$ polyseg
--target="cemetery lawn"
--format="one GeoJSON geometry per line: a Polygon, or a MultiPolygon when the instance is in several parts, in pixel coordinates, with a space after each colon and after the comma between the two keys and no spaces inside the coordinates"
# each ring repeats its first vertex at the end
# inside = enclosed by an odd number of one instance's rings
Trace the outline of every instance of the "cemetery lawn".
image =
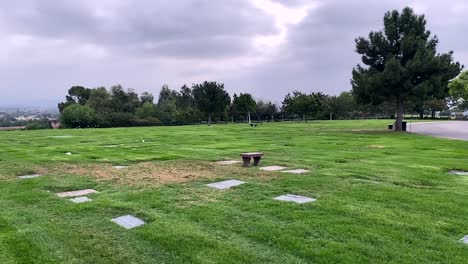
{"type": "Polygon", "coordinates": [[[468,171],[468,142],[384,131],[389,120],[369,121],[321,121],[305,123],[268,123],[252,128],[244,124],[228,125],[71,130],[18,131],[0,132],[0,263],[315,263],[467,263],[468,247],[459,241],[468,233],[468,176],[450,175],[447,171],[455,169],[468,171]],[[293,169],[308,169],[310,173],[296,174],[260,171],[257,167],[241,168],[240,165],[216,165],[217,160],[240,160],[239,153],[248,151],[264,151],[263,166],[277,165],[293,169]],[[92,202],[77,205],[54,193],[95,188],[99,193],[88,195],[92,202]],[[129,213],[145,221],[145,225],[127,231],[110,220],[129,213]],[[315,202],[305,204],[277,201],[272,198],[286,194],[294,194],[315,198],[315,202]],[[228,190],[209,189],[206,184],[231,179],[248,182],[228,190]],[[36,173],[44,176],[32,179],[17,179],[17,176],[36,173]],[[112,169],[111,165],[129,165],[128,169],[112,169]]]}

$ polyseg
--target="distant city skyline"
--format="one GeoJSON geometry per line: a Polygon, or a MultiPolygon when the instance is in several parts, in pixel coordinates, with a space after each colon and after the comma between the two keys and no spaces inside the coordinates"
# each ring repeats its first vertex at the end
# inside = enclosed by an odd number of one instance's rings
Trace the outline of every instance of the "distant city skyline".
{"type": "Polygon", "coordinates": [[[462,0],[445,1],[423,0],[404,1],[396,0],[373,1],[369,0],[225,0],[133,1],[125,0],[115,1],[30,0],[26,1],[1,1],[0,6],[0,37],[2,44],[0,51],[0,107],[40,107],[53,108],[63,100],[68,89],[76,84],[91,88],[120,84],[139,93],[147,91],[157,95],[162,84],[168,84],[171,89],[178,89],[185,84],[199,83],[206,80],[224,83],[229,94],[247,92],[258,98],[279,103],[288,92],[299,89],[306,92],[319,91],[334,95],[351,89],[350,82],[352,68],[360,62],[360,58],[354,51],[354,39],[383,28],[382,19],[386,11],[410,6],[419,14],[425,14],[428,21],[428,29],[440,39],[438,50],[443,53],[453,49],[455,59],[468,67],[468,46],[464,34],[468,27],[468,3],[462,0]]]}

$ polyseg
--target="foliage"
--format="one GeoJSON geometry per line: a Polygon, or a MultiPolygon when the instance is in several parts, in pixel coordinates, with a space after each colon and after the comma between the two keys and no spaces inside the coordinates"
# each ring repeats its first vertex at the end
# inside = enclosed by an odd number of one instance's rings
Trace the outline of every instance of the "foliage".
{"type": "Polygon", "coordinates": [[[358,111],[358,107],[353,96],[350,92],[343,92],[338,96],[331,96],[327,97],[325,104],[325,109],[324,114],[328,113],[331,119],[344,119],[351,118],[354,114],[354,113],[358,111]]]}
{"type": "Polygon", "coordinates": [[[211,123],[211,117],[214,115],[220,118],[227,109],[231,101],[229,94],[224,90],[224,84],[213,82],[209,82],[205,81],[205,82],[201,84],[197,84],[192,87],[193,96],[195,104],[199,110],[208,116],[208,123],[211,123]]]}
{"type": "Polygon", "coordinates": [[[241,93],[238,97],[235,93],[233,97],[232,107],[232,111],[236,116],[240,115],[243,116],[248,115],[248,119],[250,119],[250,114],[256,110],[256,102],[253,98],[251,94],[245,93],[241,93]]]}
{"type": "Polygon", "coordinates": [[[66,101],[62,103],[59,104],[58,107],[61,113],[67,106],[74,104],[85,105],[90,96],[92,90],[81,86],[73,86],[68,90],[68,94],[66,97],[66,101]]]}
{"type": "Polygon", "coordinates": [[[299,91],[294,91],[292,95],[288,93],[284,99],[282,103],[283,107],[282,108],[285,113],[305,117],[320,118],[325,106],[326,95],[320,92],[315,92],[308,94],[303,93],[299,91]]]}
{"type": "Polygon", "coordinates": [[[436,48],[439,40],[435,37],[431,37],[431,33],[426,29],[426,20],[424,15],[416,15],[412,9],[407,7],[400,13],[396,10],[386,13],[384,17],[384,31],[371,32],[367,38],[359,37],[356,41],[356,50],[362,57],[362,61],[366,68],[360,65],[353,69],[352,86],[359,103],[378,105],[384,101],[394,103],[397,114],[397,121],[396,130],[400,130],[404,111],[404,104],[417,99],[423,101],[445,98],[448,94],[448,82],[459,74],[462,67],[458,62],[454,62],[452,52],[438,55],[436,48]]]}
{"type": "Polygon", "coordinates": [[[277,105],[269,101],[267,102],[260,100],[256,102],[256,109],[255,111],[257,115],[258,119],[270,119],[274,120],[276,114],[277,116],[279,111],[277,105]]]}
{"type": "Polygon", "coordinates": [[[60,117],[60,121],[62,126],[66,128],[72,128],[76,127],[80,128],[93,127],[95,124],[95,110],[88,106],[84,106],[79,104],[73,104],[64,109],[60,117]]]}
{"type": "Polygon", "coordinates": [[[50,121],[46,119],[41,119],[43,120],[36,120],[29,123],[26,127],[27,130],[33,130],[46,129],[50,129],[51,127],[50,121]]]}
{"type": "Polygon", "coordinates": [[[455,79],[449,84],[450,94],[452,97],[452,99],[456,106],[461,110],[468,110],[468,71],[465,71],[462,73],[455,79]]]}

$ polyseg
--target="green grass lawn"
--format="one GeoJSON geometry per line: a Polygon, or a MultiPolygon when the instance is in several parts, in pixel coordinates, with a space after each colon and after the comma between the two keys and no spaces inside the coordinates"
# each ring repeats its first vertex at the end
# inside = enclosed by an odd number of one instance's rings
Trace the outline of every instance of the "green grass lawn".
{"type": "Polygon", "coordinates": [[[390,121],[386,120],[373,121],[331,121],[300,123],[266,123],[255,128],[244,125],[229,125],[74,130],[12,131],[0,132],[0,263],[329,263],[467,263],[468,246],[458,241],[468,233],[468,177],[448,174],[451,169],[468,170],[468,142],[433,138],[405,133],[394,133],[383,130],[390,121]],[[293,169],[299,168],[310,169],[310,173],[299,175],[261,171],[256,168],[216,165],[213,161],[239,158],[239,152],[260,151],[266,153],[262,165],[281,165],[293,169]],[[78,204],[57,197],[54,192],[93,188],[100,192],[89,196],[94,202],[78,204]],[[131,214],[147,221],[146,225],[127,231],[111,222],[111,218],[131,214]],[[277,201],[271,198],[288,193],[317,198],[316,202],[302,205],[277,201]],[[224,191],[207,188],[206,183],[227,179],[238,179],[249,183],[224,191]],[[43,177],[19,181],[17,175],[43,173],[43,177]],[[131,165],[128,170],[112,170],[109,165],[131,165]]]}

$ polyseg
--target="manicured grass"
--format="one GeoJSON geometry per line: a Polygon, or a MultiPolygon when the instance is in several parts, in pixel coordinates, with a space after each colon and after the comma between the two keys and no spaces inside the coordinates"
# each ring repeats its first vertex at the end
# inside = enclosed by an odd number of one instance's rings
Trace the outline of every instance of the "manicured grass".
{"type": "MultiPolygon", "coordinates": [[[[0,132],[0,263],[383,263],[467,263],[468,247],[459,241],[468,231],[468,177],[447,174],[450,169],[468,170],[468,142],[440,139],[404,133],[394,133],[383,130],[390,120],[373,121],[336,121],[265,124],[252,128],[245,125],[229,125],[82,130],[22,131],[0,132]],[[164,182],[144,177],[138,178],[145,183],[103,179],[91,170],[83,170],[83,176],[66,172],[70,167],[129,165],[137,168],[141,162],[154,164],[155,168],[169,168],[167,174],[193,170],[195,176],[184,181],[164,182]],[[239,152],[260,151],[265,153],[263,165],[279,165],[294,169],[310,169],[310,173],[300,175],[260,171],[256,168],[213,165],[211,161],[239,158],[239,152]],[[95,201],[77,205],[55,196],[55,192],[75,190],[93,188],[100,192],[89,196],[95,201]],[[127,231],[111,222],[111,218],[132,214],[146,221],[146,225],[127,231]],[[277,201],[271,198],[288,193],[317,198],[316,202],[302,205],[277,201]],[[228,179],[242,180],[248,183],[223,191],[207,188],[206,183],[228,179]],[[44,177],[20,181],[15,176],[42,171],[44,177]],[[209,177],[197,177],[196,169],[213,169],[209,177]]],[[[152,173],[141,169],[111,172],[121,177],[152,173]]]]}

